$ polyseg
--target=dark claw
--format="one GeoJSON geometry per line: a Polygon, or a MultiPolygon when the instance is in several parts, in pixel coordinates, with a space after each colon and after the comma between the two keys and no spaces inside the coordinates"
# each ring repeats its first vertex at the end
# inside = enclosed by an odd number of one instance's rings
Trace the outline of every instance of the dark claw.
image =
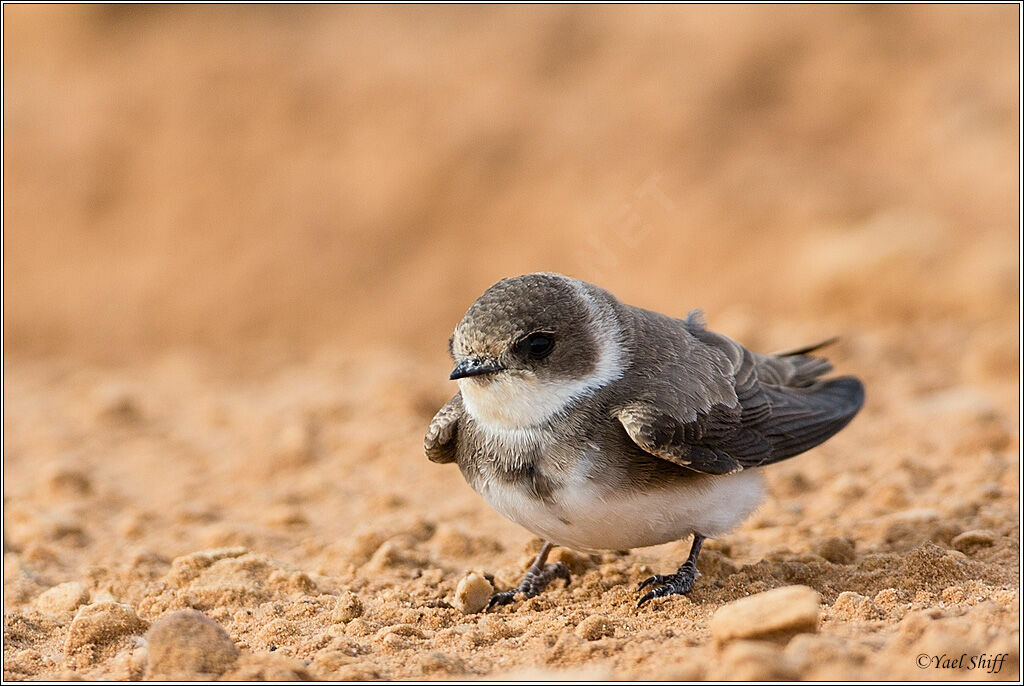
{"type": "Polygon", "coordinates": [[[653,599],[676,593],[669,584],[658,588],[646,594],[639,599],[637,606],[638,608],[643,606],[647,602],[653,599]]]}
{"type": "Polygon", "coordinates": [[[666,575],[653,575],[640,583],[637,590],[639,591],[652,584],[659,585],[663,585],[669,581],[670,577],[666,575]]]}
{"type": "Polygon", "coordinates": [[[497,593],[492,596],[487,607],[489,609],[495,606],[508,604],[512,602],[517,594],[522,593],[527,600],[540,594],[554,579],[559,578],[563,579],[568,587],[571,580],[570,574],[565,564],[561,562],[547,564],[540,572],[528,571],[522,582],[517,588],[497,593]]]}
{"type": "Polygon", "coordinates": [[[656,598],[677,594],[682,595],[689,593],[695,581],[700,575],[695,566],[685,563],[676,573],[669,575],[655,575],[643,581],[639,586],[638,591],[652,585],[659,586],[642,596],[637,603],[637,608],[641,607],[647,602],[656,598]]]}
{"type": "Polygon", "coordinates": [[[516,593],[519,592],[519,588],[507,591],[496,593],[489,600],[487,607],[489,609],[495,606],[505,605],[511,603],[514,599],[516,593]]]}

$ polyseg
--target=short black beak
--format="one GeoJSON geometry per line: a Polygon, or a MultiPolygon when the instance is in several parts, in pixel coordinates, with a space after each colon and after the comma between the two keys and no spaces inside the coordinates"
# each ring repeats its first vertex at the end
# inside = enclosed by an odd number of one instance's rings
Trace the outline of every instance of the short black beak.
{"type": "Polygon", "coordinates": [[[504,367],[479,358],[471,358],[459,361],[451,373],[449,378],[451,380],[488,374],[503,370],[504,367]]]}

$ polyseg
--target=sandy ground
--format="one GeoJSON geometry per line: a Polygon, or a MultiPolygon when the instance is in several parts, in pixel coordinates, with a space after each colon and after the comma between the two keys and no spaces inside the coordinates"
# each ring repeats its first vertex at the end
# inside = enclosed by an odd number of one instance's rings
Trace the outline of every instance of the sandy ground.
{"type": "Polygon", "coordinates": [[[164,677],[376,679],[577,678],[1019,679],[1019,405],[1016,7],[979,8],[568,8],[230,9],[5,7],[4,388],[4,675],[5,679],[164,677]],[[822,447],[766,470],[770,497],[736,533],[706,544],[694,592],[635,608],[637,581],[679,565],[690,542],[594,556],[557,550],[574,575],[536,598],[486,613],[463,612],[458,586],[473,571],[503,589],[516,584],[540,542],[492,511],[464,483],[455,466],[428,463],[420,445],[429,418],[453,391],[444,350],[449,330],[482,289],[504,275],[551,269],[598,282],[632,303],[679,315],[703,306],[711,326],[765,352],[841,334],[829,354],[839,370],[864,379],[869,402],[851,426],[822,447]],[[717,640],[709,627],[717,610],[749,595],[796,584],[820,594],[820,624],[768,640],[717,640]],[[1008,656],[1001,671],[918,667],[919,656],[1008,656]],[[217,624],[174,616],[191,607],[217,624]]]}

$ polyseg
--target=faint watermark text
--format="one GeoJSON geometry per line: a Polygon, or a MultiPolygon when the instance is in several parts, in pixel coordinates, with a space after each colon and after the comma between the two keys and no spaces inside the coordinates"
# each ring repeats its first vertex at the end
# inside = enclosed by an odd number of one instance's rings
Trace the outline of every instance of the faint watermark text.
{"type": "Polygon", "coordinates": [[[945,653],[938,655],[933,655],[921,652],[916,659],[916,664],[921,669],[958,670],[965,670],[969,671],[980,670],[990,674],[999,674],[1008,656],[1008,653],[971,655],[965,653],[958,655],[950,655],[945,653]]]}

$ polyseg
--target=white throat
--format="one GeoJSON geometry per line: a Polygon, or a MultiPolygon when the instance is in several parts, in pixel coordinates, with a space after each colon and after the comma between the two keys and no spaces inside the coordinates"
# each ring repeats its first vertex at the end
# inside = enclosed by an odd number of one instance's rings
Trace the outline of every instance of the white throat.
{"type": "Polygon", "coordinates": [[[590,325],[594,330],[597,347],[597,358],[593,371],[584,378],[545,383],[528,372],[501,372],[488,379],[465,378],[458,381],[465,410],[485,429],[497,432],[513,432],[536,427],[546,422],[580,398],[620,378],[623,374],[626,363],[621,328],[614,313],[608,306],[595,300],[582,284],[578,284],[576,289],[590,311],[590,325]]]}

